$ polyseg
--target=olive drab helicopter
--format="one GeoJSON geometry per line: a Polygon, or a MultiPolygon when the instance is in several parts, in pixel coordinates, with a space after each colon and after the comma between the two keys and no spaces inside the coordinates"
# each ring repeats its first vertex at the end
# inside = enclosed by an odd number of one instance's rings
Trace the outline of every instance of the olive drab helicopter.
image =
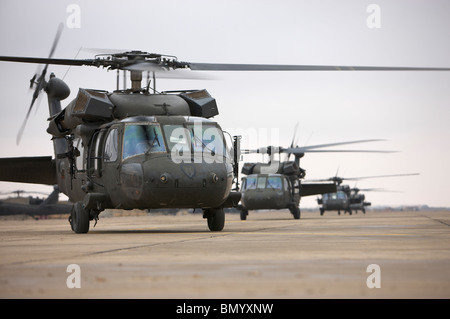
{"type": "Polygon", "coordinates": [[[33,98],[18,136],[19,142],[29,114],[39,94],[43,90],[47,93],[50,117],[47,131],[52,137],[55,156],[36,157],[4,158],[0,160],[0,180],[4,181],[58,185],[61,192],[65,194],[74,205],[69,219],[72,230],[77,233],[88,233],[91,219],[97,221],[100,212],[106,209],[200,208],[211,232],[223,230],[225,220],[223,208],[237,205],[241,196],[240,192],[232,190],[234,173],[238,171],[236,160],[236,146],[232,153],[226,147],[221,126],[210,118],[219,114],[216,101],[205,89],[162,92],[154,91],[156,75],[167,72],[220,71],[319,71],[348,70],[365,71],[396,70],[405,71],[409,70],[426,71],[450,69],[427,68],[327,66],[244,64],[180,62],[175,56],[137,51],[97,55],[92,59],[70,59],[52,58],[63,27],[61,23],[54,40],[48,58],[7,56],[0,56],[0,61],[41,64],[45,65],[40,75],[35,75],[30,82],[35,88],[33,98]],[[131,88],[112,92],[83,88],[79,88],[77,97],[63,109],[60,103],[71,94],[68,85],[54,74],[47,75],[48,65],[91,66],[109,70],[130,71],[131,88]],[[149,81],[142,87],[143,71],[153,75],[153,89],[149,81]]]}
{"type": "Polygon", "coordinates": [[[383,189],[367,188],[364,189],[356,187],[351,187],[348,185],[341,185],[344,180],[351,180],[356,181],[364,179],[394,177],[420,175],[417,173],[412,173],[410,174],[398,174],[388,175],[370,176],[360,177],[344,178],[336,176],[326,179],[318,179],[313,181],[319,182],[324,181],[330,181],[334,182],[337,188],[336,192],[323,194],[322,197],[317,199],[318,204],[321,205],[320,210],[320,215],[323,215],[325,211],[338,211],[338,215],[340,215],[341,210],[350,215],[354,212],[362,211],[365,215],[365,207],[370,206],[371,203],[365,201],[365,195],[359,192],[362,191],[387,191],[383,189]]]}
{"type": "Polygon", "coordinates": [[[246,220],[249,210],[276,209],[289,209],[295,220],[300,218],[301,213],[299,205],[301,197],[337,192],[337,188],[335,183],[302,183],[301,180],[306,176],[306,170],[300,167],[300,160],[306,153],[321,152],[319,153],[330,152],[389,153],[393,151],[369,150],[321,150],[320,148],[359,143],[382,141],[375,139],[370,140],[363,140],[333,143],[307,146],[303,147],[294,147],[292,142],[290,147],[286,148],[269,146],[252,150],[240,150],[244,154],[250,154],[255,153],[264,154],[268,154],[270,157],[269,163],[244,163],[241,173],[248,176],[242,178],[241,199],[241,203],[238,207],[240,211],[241,220],[246,220]],[[274,157],[277,153],[280,159],[282,154],[287,154],[288,158],[284,161],[276,161],[274,157]],[[295,157],[294,161],[288,160],[291,155],[295,157]]]}
{"type": "Polygon", "coordinates": [[[28,215],[38,219],[39,217],[58,214],[69,214],[71,210],[71,205],[60,203],[58,203],[59,195],[60,191],[57,185],[55,185],[53,191],[49,194],[44,193],[48,196],[44,199],[29,196],[28,198],[22,197],[20,195],[27,192],[19,191],[12,192],[17,194],[17,198],[13,198],[12,200],[0,200],[0,216],[19,215],[28,215]],[[21,199],[18,203],[17,199],[21,199]],[[26,203],[22,202],[26,199],[26,203]]]}

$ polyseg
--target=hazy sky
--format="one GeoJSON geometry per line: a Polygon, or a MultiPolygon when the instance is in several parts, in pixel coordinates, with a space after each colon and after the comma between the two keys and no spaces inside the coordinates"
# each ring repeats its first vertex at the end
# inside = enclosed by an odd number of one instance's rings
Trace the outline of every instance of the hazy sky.
{"type": "MultiPolygon", "coordinates": [[[[450,1],[286,1],[232,1],[34,1],[0,0],[0,55],[47,57],[58,25],[62,21],[65,27],[54,57],[67,58],[91,58],[97,53],[127,50],[138,50],[176,55],[180,61],[235,63],[302,64],[429,67],[450,67],[450,1]],[[372,11],[371,3],[381,11],[372,11]]],[[[351,146],[351,148],[397,150],[396,154],[306,154],[300,164],[307,172],[307,179],[327,178],[338,174],[342,177],[412,173],[420,173],[420,176],[363,180],[356,183],[359,188],[383,188],[397,192],[367,193],[365,197],[375,205],[415,205],[450,206],[450,174],[447,167],[450,162],[450,72],[351,72],[306,71],[302,72],[208,72],[214,80],[159,80],[156,88],[160,90],[206,88],[217,100],[220,113],[215,119],[229,133],[244,133],[243,144],[252,147],[263,146],[267,143],[289,146],[298,122],[298,146],[362,139],[380,138],[388,141],[351,146]]],[[[29,80],[38,69],[38,65],[0,62],[0,91],[2,115],[0,119],[0,157],[53,155],[52,144],[47,133],[48,107],[44,93],[38,110],[32,112],[20,145],[16,146],[16,136],[31,101],[32,92],[28,90],[29,80]]],[[[71,96],[63,102],[63,107],[77,95],[78,87],[115,90],[116,73],[90,67],[72,67],[50,66],[49,70],[65,80],[71,88],[71,96]]],[[[0,182],[0,191],[20,189],[51,191],[51,187],[0,182]]],[[[315,196],[301,199],[304,207],[316,207],[315,196]]]]}

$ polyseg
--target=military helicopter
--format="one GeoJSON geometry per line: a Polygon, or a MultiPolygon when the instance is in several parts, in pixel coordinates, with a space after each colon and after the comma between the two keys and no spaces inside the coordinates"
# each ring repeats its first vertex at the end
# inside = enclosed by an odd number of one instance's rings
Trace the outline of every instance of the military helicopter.
{"type": "MultiPolygon", "coordinates": [[[[4,61],[46,63],[41,75],[33,77],[31,81],[36,87],[24,124],[41,90],[47,92],[50,116],[47,132],[52,135],[55,157],[4,158],[0,160],[1,171],[0,180],[29,183],[58,184],[60,189],[74,204],[69,220],[72,230],[77,233],[85,233],[89,231],[90,220],[97,220],[100,212],[107,208],[134,209],[169,208],[202,208],[210,231],[223,230],[225,218],[223,208],[236,205],[240,198],[240,192],[231,192],[233,173],[232,162],[219,124],[209,118],[218,114],[216,102],[206,90],[190,90],[175,92],[151,93],[148,88],[141,89],[142,70],[163,71],[167,69],[186,68],[187,64],[169,56],[138,51],[99,56],[91,60],[71,60],[51,58],[61,33],[59,29],[48,58],[0,57],[4,61]],[[44,79],[49,64],[101,66],[110,69],[130,70],[132,89],[111,92],[80,88],[77,97],[62,110],[61,101],[71,94],[66,83],[52,74],[49,80],[44,79]]],[[[17,139],[20,140],[24,125],[22,126],[17,139]]]]}
{"type": "MultiPolygon", "coordinates": [[[[63,204],[58,203],[59,195],[60,191],[57,185],[55,185],[53,191],[44,199],[32,197],[27,198],[27,203],[20,203],[3,200],[0,201],[0,216],[17,215],[28,215],[32,216],[37,219],[39,215],[40,216],[44,216],[58,214],[69,214],[71,210],[71,205],[63,204]]],[[[19,196],[25,192],[23,191],[15,191],[15,193],[19,196]]]]}
{"type": "Polygon", "coordinates": [[[382,141],[374,139],[370,140],[361,140],[308,146],[302,147],[294,147],[292,142],[290,148],[276,147],[271,146],[252,150],[242,150],[243,155],[252,153],[267,154],[271,157],[268,164],[262,163],[244,163],[241,173],[248,176],[242,178],[241,203],[238,207],[240,211],[241,220],[246,220],[249,210],[273,209],[277,210],[282,209],[289,209],[295,220],[300,218],[301,212],[299,206],[301,197],[329,193],[333,193],[337,191],[337,187],[335,183],[302,183],[301,180],[306,176],[306,170],[300,167],[300,160],[307,152],[338,152],[389,153],[393,151],[361,150],[323,150],[319,149],[333,146],[360,143],[382,141]],[[284,161],[277,161],[273,159],[276,153],[281,159],[281,154],[287,154],[288,158],[284,161]],[[291,154],[295,157],[294,161],[288,161],[291,154]]]}
{"type": "Polygon", "coordinates": [[[407,176],[420,175],[417,173],[413,173],[409,174],[397,174],[389,175],[369,176],[361,177],[343,178],[337,176],[326,179],[321,179],[313,180],[318,182],[323,181],[331,181],[335,183],[338,191],[330,193],[323,194],[322,197],[317,199],[318,204],[321,205],[320,210],[321,217],[325,211],[338,211],[339,216],[341,210],[350,215],[354,212],[357,213],[358,210],[362,211],[365,215],[365,207],[370,206],[371,203],[365,201],[365,195],[360,193],[360,191],[385,191],[387,190],[370,188],[363,189],[355,187],[352,188],[348,185],[341,185],[344,180],[352,180],[356,181],[364,179],[379,178],[390,177],[407,176]]]}
{"type": "MultiPolygon", "coordinates": [[[[374,71],[386,70],[417,71],[450,70],[435,68],[326,66],[204,63],[178,61],[176,56],[138,51],[96,55],[93,59],[64,59],[52,57],[62,31],[62,25],[58,30],[48,58],[7,56],[0,56],[0,61],[42,64],[46,65],[40,75],[35,75],[29,83],[35,88],[32,101],[18,135],[19,141],[29,115],[39,94],[43,90],[47,93],[49,108],[49,125],[47,131],[52,137],[55,156],[6,158],[0,160],[0,180],[4,181],[58,185],[60,190],[74,203],[69,222],[74,233],[88,233],[91,219],[97,221],[99,213],[105,209],[201,208],[211,231],[221,231],[226,220],[223,208],[237,205],[241,196],[240,192],[232,191],[233,173],[238,171],[236,159],[237,146],[232,153],[226,147],[221,126],[210,118],[219,114],[216,101],[205,89],[162,92],[155,91],[156,74],[185,70],[198,71],[286,71],[341,70],[374,71]],[[99,90],[80,88],[77,97],[62,110],[61,102],[71,94],[68,85],[52,73],[47,77],[48,65],[85,66],[101,67],[108,70],[129,71],[131,80],[131,88],[111,92],[99,90]],[[153,88],[149,82],[142,87],[143,72],[153,73],[153,88]]],[[[239,144],[236,137],[233,144],[239,144]]]]}

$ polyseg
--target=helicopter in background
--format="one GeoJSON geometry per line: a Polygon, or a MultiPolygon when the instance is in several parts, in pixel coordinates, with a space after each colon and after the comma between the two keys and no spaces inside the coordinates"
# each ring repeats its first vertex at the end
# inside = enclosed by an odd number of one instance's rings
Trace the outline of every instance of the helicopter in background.
{"type": "Polygon", "coordinates": [[[356,181],[364,179],[406,176],[420,175],[417,173],[413,173],[409,174],[396,174],[390,175],[368,176],[362,177],[344,178],[336,176],[326,179],[318,179],[313,181],[319,182],[324,181],[330,181],[334,182],[337,188],[336,192],[323,194],[322,197],[317,199],[318,204],[321,205],[320,210],[321,217],[325,211],[338,211],[338,215],[340,215],[341,210],[350,215],[354,212],[362,211],[365,215],[365,207],[370,206],[371,203],[365,201],[365,195],[359,192],[362,191],[386,191],[381,189],[368,188],[364,189],[353,187],[353,188],[348,185],[341,185],[344,180],[352,180],[356,181]]]}
{"type": "Polygon", "coordinates": [[[219,115],[216,100],[204,89],[156,92],[156,74],[170,72],[205,71],[334,71],[338,70],[359,71],[421,71],[450,70],[439,68],[379,67],[237,64],[181,62],[175,56],[139,51],[132,51],[97,55],[92,59],[64,59],[52,58],[62,31],[61,23],[55,38],[48,58],[0,56],[0,61],[26,63],[45,64],[42,72],[31,79],[30,83],[35,89],[32,100],[17,138],[19,143],[29,114],[42,89],[47,93],[49,109],[49,125],[47,131],[53,138],[54,156],[8,158],[0,159],[0,180],[4,181],[56,185],[74,204],[68,221],[74,233],[88,233],[91,219],[97,221],[100,212],[106,209],[201,208],[210,231],[221,231],[225,223],[224,207],[235,207],[241,198],[240,192],[231,190],[239,168],[236,159],[238,141],[235,137],[233,152],[227,147],[220,124],[210,118],[219,115]],[[63,109],[60,103],[70,95],[69,86],[52,73],[47,77],[48,65],[87,66],[117,70],[118,80],[120,71],[130,71],[131,88],[111,92],[102,90],[79,88],[77,97],[63,109]],[[153,75],[153,84],[149,75],[146,85],[142,86],[143,72],[153,75]]]}
{"type": "Polygon", "coordinates": [[[323,148],[340,145],[380,141],[382,140],[371,139],[373,140],[363,140],[325,144],[307,146],[303,147],[294,147],[292,142],[290,148],[275,147],[271,146],[254,150],[242,150],[242,154],[249,154],[253,153],[268,154],[270,157],[269,163],[244,163],[241,173],[248,176],[242,178],[241,199],[241,204],[237,206],[239,207],[241,220],[246,220],[249,210],[273,209],[277,210],[282,209],[288,209],[295,219],[300,219],[301,213],[299,205],[301,197],[309,196],[328,193],[333,193],[337,191],[337,185],[334,183],[302,183],[301,180],[306,176],[306,170],[300,167],[300,160],[307,152],[340,152],[389,153],[392,151],[364,150],[320,150],[323,148]],[[275,161],[274,156],[276,153],[281,159],[281,154],[288,154],[287,160],[283,161],[275,161]],[[295,157],[294,161],[288,161],[291,154],[295,157]]]}
{"type": "Polygon", "coordinates": [[[21,215],[28,215],[33,217],[36,219],[40,216],[45,216],[59,214],[70,214],[72,207],[71,205],[58,203],[60,190],[56,184],[53,190],[50,194],[44,194],[49,195],[44,199],[29,196],[28,199],[20,195],[26,192],[20,190],[11,192],[17,194],[17,198],[13,198],[8,200],[0,200],[0,216],[21,215]],[[21,199],[20,203],[16,199],[21,199]],[[26,199],[26,203],[22,201],[26,199]]]}

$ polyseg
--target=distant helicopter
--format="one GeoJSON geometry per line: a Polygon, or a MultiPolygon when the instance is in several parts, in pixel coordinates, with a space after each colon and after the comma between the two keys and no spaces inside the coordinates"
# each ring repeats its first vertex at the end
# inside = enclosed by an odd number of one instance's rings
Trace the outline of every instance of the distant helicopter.
{"type": "MultiPolygon", "coordinates": [[[[32,197],[27,198],[28,202],[26,203],[18,203],[4,200],[0,200],[0,216],[19,215],[26,215],[33,216],[35,219],[39,216],[44,216],[58,214],[68,214],[71,212],[72,206],[67,204],[62,204],[58,203],[59,195],[60,191],[56,184],[53,191],[45,199],[41,199],[32,197]]],[[[12,193],[20,194],[24,193],[24,191],[16,191],[12,193]]]]}
{"type": "Polygon", "coordinates": [[[368,189],[362,189],[355,187],[352,188],[348,185],[341,185],[344,179],[357,181],[357,180],[377,178],[407,176],[420,175],[417,173],[412,173],[410,174],[396,174],[390,175],[368,176],[362,177],[344,178],[336,176],[326,179],[318,179],[313,181],[319,182],[322,181],[333,181],[336,185],[338,191],[330,193],[323,194],[322,197],[317,199],[318,204],[321,205],[320,210],[320,215],[323,215],[325,211],[338,211],[338,215],[340,215],[341,210],[350,215],[354,212],[356,213],[359,210],[365,213],[365,207],[370,206],[371,203],[365,201],[365,195],[358,192],[362,191],[384,191],[386,190],[372,188],[368,189]]]}
{"type": "Polygon", "coordinates": [[[66,59],[52,58],[63,28],[61,24],[57,32],[48,58],[0,56],[0,61],[46,64],[42,72],[31,79],[30,83],[35,89],[32,101],[18,135],[17,142],[21,137],[28,117],[39,94],[43,90],[47,93],[50,117],[47,131],[52,137],[54,148],[54,156],[9,158],[0,159],[0,181],[48,184],[58,184],[59,188],[74,204],[69,220],[72,230],[76,233],[88,233],[91,219],[97,221],[99,213],[105,209],[201,208],[211,231],[222,231],[225,221],[224,207],[236,206],[241,197],[240,192],[231,190],[238,171],[236,159],[238,139],[234,138],[234,147],[232,152],[226,145],[220,125],[211,118],[219,114],[216,101],[205,89],[157,92],[155,84],[156,74],[185,70],[216,71],[330,71],[338,70],[367,71],[393,70],[402,71],[421,71],[450,70],[439,68],[377,67],[233,64],[181,62],[175,56],[137,51],[98,55],[93,59],[66,59]],[[80,88],[77,97],[62,110],[61,102],[71,94],[67,84],[52,73],[46,80],[49,64],[54,65],[101,67],[116,71],[119,80],[119,70],[130,71],[131,88],[112,92],[80,88]],[[143,71],[153,75],[153,87],[149,76],[146,85],[142,86],[143,71]]]}
{"type": "Polygon", "coordinates": [[[389,153],[392,151],[362,150],[319,150],[323,148],[340,145],[380,141],[381,140],[372,139],[316,145],[301,147],[294,147],[292,142],[290,148],[274,147],[260,148],[256,150],[242,150],[242,154],[249,154],[253,153],[268,154],[271,159],[268,164],[262,163],[244,163],[241,173],[248,176],[242,178],[241,199],[241,204],[237,206],[239,207],[241,220],[246,220],[249,210],[274,209],[289,209],[295,220],[300,218],[301,213],[299,205],[301,197],[329,193],[333,193],[337,191],[337,187],[335,183],[302,183],[301,180],[305,177],[306,171],[300,167],[300,160],[307,152],[352,152],[389,153]],[[288,160],[284,161],[275,161],[273,157],[276,154],[288,154],[288,160]],[[289,161],[290,154],[295,156],[294,161],[289,161]]]}

